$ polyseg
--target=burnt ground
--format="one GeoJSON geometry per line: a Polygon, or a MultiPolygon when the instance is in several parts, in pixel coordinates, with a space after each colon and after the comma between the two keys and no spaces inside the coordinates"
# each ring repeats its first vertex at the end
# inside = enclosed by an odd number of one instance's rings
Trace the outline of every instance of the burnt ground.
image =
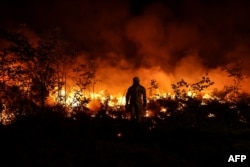
{"type": "Polygon", "coordinates": [[[220,129],[178,128],[162,126],[156,127],[152,129],[150,128],[152,124],[145,122],[141,124],[136,124],[132,123],[127,120],[103,119],[84,119],[80,121],[75,121],[71,119],[29,119],[17,122],[11,125],[5,126],[1,126],[0,131],[1,137],[0,141],[1,145],[1,166],[15,166],[52,167],[57,166],[61,167],[104,166],[119,166],[123,167],[144,166],[192,167],[221,166],[241,166],[248,165],[250,157],[250,131],[248,128],[230,129],[220,129]],[[243,162],[227,163],[230,154],[246,154],[248,159],[243,162]]]}

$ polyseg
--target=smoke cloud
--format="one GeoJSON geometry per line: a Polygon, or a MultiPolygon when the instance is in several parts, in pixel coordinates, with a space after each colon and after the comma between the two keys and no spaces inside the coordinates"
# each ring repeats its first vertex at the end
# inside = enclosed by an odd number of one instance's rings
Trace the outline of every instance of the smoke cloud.
{"type": "MultiPolygon", "coordinates": [[[[223,87],[225,83],[225,79],[231,81],[226,74],[220,70],[221,67],[237,61],[249,62],[250,26],[248,19],[250,15],[249,10],[250,3],[244,0],[236,1],[232,0],[213,3],[205,1],[201,2],[197,0],[188,1],[182,0],[174,2],[168,1],[155,0],[140,1],[136,2],[127,0],[117,1],[112,0],[101,2],[87,0],[83,1],[78,0],[72,1],[61,0],[34,2],[27,0],[21,5],[17,6],[12,6],[6,2],[2,2],[0,15],[7,15],[6,18],[1,18],[0,23],[9,28],[13,28],[25,23],[32,32],[38,34],[50,27],[56,26],[60,27],[70,41],[79,48],[86,54],[80,54],[86,59],[91,58],[95,60],[98,68],[97,72],[100,82],[96,85],[98,89],[108,89],[113,93],[123,93],[132,81],[132,77],[136,75],[140,77],[142,83],[146,87],[150,87],[150,80],[154,79],[159,82],[160,89],[167,91],[171,90],[171,84],[183,78],[189,82],[197,82],[207,71],[214,82],[215,80],[215,87],[223,87]]],[[[243,67],[243,72],[246,76],[250,75],[250,66],[244,62],[243,67]]]]}

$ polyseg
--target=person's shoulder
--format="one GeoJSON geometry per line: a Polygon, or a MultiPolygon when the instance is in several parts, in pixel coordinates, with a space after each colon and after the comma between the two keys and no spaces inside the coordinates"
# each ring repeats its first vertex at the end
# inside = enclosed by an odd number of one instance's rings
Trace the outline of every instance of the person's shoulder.
{"type": "Polygon", "coordinates": [[[129,89],[133,88],[134,86],[135,85],[131,85],[130,87],[129,85],[129,89]]]}
{"type": "Polygon", "coordinates": [[[143,89],[145,89],[145,87],[141,85],[138,85],[143,89]]]}
{"type": "Polygon", "coordinates": [[[129,85],[128,90],[130,90],[134,87],[132,86],[130,86],[129,85]]]}

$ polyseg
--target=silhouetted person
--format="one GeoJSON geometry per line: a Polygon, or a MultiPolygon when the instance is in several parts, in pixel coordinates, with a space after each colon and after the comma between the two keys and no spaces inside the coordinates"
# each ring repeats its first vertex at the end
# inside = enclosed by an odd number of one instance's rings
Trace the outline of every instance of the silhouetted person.
{"type": "Polygon", "coordinates": [[[128,113],[129,111],[131,115],[131,119],[134,121],[138,121],[140,120],[140,116],[142,113],[143,109],[145,109],[146,105],[146,90],[141,84],[140,86],[140,81],[138,77],[134,77],[132,86],[129,87],[127,92],[126,95],[126,106],[125,104],[126,110],[128,113]]]}

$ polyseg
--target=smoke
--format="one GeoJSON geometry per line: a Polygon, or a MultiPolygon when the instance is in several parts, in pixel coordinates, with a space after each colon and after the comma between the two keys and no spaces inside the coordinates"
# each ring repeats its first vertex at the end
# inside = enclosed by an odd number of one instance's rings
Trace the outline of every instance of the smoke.
{"type": "MultiPolygon", "coordinates": [[[[70,2],[63,0],[55,0],[51,2],[35,3],[29,2],[25,5],[22,5],[23,9],[15,8],[18,12],[9,15],[10,20],[1,20],[1,23],[7,23],[12,26],[16,22],[25,22],[30,29],[39,34],[42,31],[52,26],[56,26],[61,27],[68,39],[85,53],[78,56],[85,60],[90,58],[95,60],[98,68],[96,89],[108,89],[113,93],[123,93],[132,81],[132,77],[136,75],[141,78],[141,83],[148,87],[150,86],[150,80],[154,79],[159,82],[160,89],[168,92],[171,88],[170,84],[176,82],[183,78],[189,82],[197,82],[207,71],[215,83],[214,85],[222,88],[228,78],[227,74],[222,72],[220,68],[233,62],[240,61],[249,62],[250,25],[248,22],[249,14],[249,2],[244,0],[238,1],[233,0],[217,2],[201,2],[196,0],[188,1],[182,0],[175,2],[154,0],[135,2],[126,0],[118,1],[111,0],[103,2],[92,1],[88,0],[83,1],[77,0],[70,2]]],[[[249,76],[250,66],[244,64],[243,73],[249,76]]]]}

